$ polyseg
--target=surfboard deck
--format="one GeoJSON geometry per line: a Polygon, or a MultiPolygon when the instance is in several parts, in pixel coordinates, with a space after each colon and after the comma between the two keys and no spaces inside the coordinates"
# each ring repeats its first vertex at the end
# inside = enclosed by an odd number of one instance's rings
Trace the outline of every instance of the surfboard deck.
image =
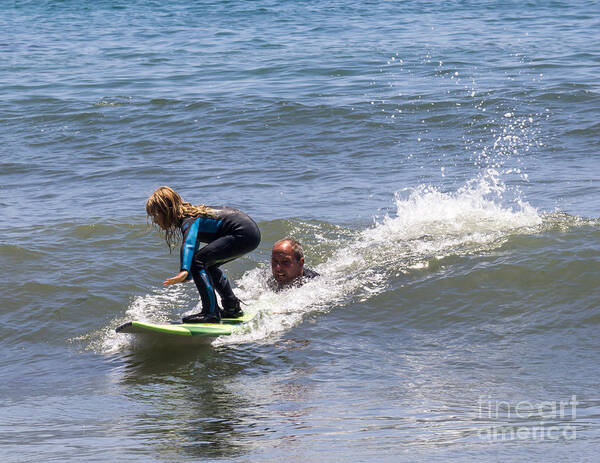
{"type": "Polygon", "coordinates": [[[116,328],[116,333],[139,334],[161,336],[159,335],[209,337],[226,336],[238,331],[240,326],[248,322],[254,318],[255,314],[245,314],[241,317],[235,318],[225,318],[221,320],[221,324],[211,323],[190,323],[174,322],[163,324],[159,324],[134,320],[123,324],[116,328]]]}

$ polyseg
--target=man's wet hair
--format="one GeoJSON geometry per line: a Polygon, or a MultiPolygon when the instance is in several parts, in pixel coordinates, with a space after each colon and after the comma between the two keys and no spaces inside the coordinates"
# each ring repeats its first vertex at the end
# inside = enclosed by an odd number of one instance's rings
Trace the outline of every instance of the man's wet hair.
{"type": "Polygon", "coordinates": [[[289,242],[292,248],[292,250],[297,261],[304,257],[304,254],[302,245],[295,239],[290,237],[286,237],[286,238],[279,240],[273,245],[277,245],[285,242],[289,242]]]}

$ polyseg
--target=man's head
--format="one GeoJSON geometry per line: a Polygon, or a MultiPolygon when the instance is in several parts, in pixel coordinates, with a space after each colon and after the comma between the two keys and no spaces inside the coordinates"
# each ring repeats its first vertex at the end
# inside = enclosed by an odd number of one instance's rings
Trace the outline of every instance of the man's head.
{"type": "Polygon", "coordinates": [[[281,286],[290,284],[302,276],[303,272],[304,258],[303,249],[299,242],[291,238],[284,238],[274,244],[272,251],[272,271],[275,281],[281,286]]]}

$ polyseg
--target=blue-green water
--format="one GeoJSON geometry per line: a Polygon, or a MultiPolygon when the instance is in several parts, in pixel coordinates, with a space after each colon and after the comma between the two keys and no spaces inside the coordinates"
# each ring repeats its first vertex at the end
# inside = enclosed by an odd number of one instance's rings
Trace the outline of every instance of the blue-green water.
{"type": "Polygon", "coordinates": [[[0,264],[4,270],[0,294],[0,456],[3,461],[388,461],[557,460],[595,461],[600,440],[600,358],[598,353],[600,244],[599,199],[600,100],[598,36],[600,7],[597,2],[291,2],[30,1],[2,3],[0,51],[0,264]],[[169,321],[197,308],[198,297],[193,285],[163,288],[160,283],[178,269],[177,257],[145,223],[144,201],[158,185],[169,184],[191,202],[237,206],[257,220],[264,237],[259,249],[226,266],[227,274],[257,320],[237,335],[203,344],[137,342],[113,329],[129,319],[169,321]],[[266,285],[272,243],[289,234],[303,242],[308,265],[323,275],[303,287],[273,294],[266,285]]]}

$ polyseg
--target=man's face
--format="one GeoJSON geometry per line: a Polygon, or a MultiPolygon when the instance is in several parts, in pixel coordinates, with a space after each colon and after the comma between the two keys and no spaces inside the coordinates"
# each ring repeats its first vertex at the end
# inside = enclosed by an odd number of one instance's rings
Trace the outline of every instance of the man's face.
{"type": "Polygon", "coordinates": [[[304,260],[304,258],[297,260],[293,252],[291,244],[288,242],[282,242],[274,246],[272,252],[272,269],[273,277],[279,285],[286,285],[291,283],[302,275],[304,260]]]}

